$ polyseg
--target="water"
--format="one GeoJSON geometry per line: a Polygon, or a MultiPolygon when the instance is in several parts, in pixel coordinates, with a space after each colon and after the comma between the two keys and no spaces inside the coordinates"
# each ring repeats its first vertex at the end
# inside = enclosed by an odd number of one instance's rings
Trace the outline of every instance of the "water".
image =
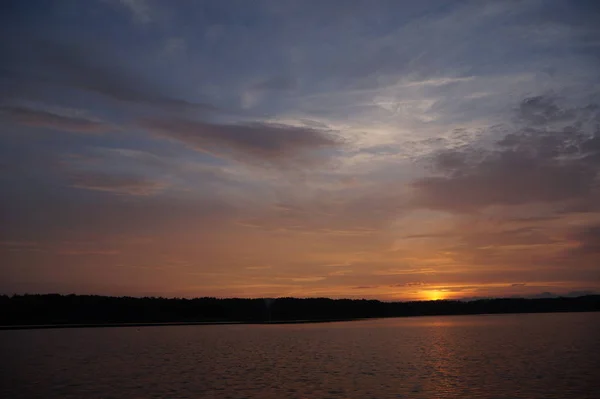
{"type": "Polygon", "coordinates": [[[505,315],[430,317],[315,324],[277,325],[174,326],[166,327],[72,329],[0,331],[0,398],[255,398],[498,398],[581,398],[600,398],[600,313],[574,313],[570,314],[505,315]]]}

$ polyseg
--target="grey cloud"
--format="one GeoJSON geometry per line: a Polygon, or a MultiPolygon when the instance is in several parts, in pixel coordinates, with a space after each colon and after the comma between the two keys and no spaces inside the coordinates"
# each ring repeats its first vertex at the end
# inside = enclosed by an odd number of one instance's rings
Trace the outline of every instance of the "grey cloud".
{"type": "Polygon", "coordinates": [[[453,150],[448,150],[440,153],[436,155],[435,161],[435,165],[438,169],[445,170],[457,170],[465,166],[466,162],[465,155],[459,151],[453,150]]]}
{"type": "Polygon", "coordinates": [[[434,165],[437,175],[423,178],[412,183],[415,190],[414,206],[458,212],[470,212],[492,205],[515,205],[539,202],[557,203],[566,201],[587,202],[594,196],[598,188],[597,176],[600,171],[600,134],[596,131],[592,133],[582,118],[583,108],[568,110],[561,108],[550,98],[530,100],[523,100],[519,109],[541,109],[540,114],[536,111],[527,112],[529,123],[518,130],[499,139],[491,149],[471,147],[459,150],[444,151],[435,156],[434,165]],[[580,115],[573,123],[559,130],[553,130],[547,127],[553,122],[565,120],[567,114],[580,115]]]}
{"type": "Polygon", "coordinates": [[[229,155],[235,157],[250,157],[256,160],[277,163],[300,159],[307,160],[310,156],[308,152],[320,149],[333,148],[342,143],[329,131],[319,130],[306,127],[299,127],[280,124],[253,123],[245,124],[216,124],[184,119],[147,119],[140,122],[141,126],[162,136],[178,140],[199,151],[204,151],[218,155],[229,155]]]}
{"type": "Polygon", "coordinates": [[[165,183],[151,180],[145,178],[133,176],[122,176],[99,173],[88,172],[84,173],[81,172],[71,175],[72,187],[98,191],[103,191],[115,194],[122,195],[144,196],[154,194],[165,188],[165,183]]]}
{"type": "Polygon", "coordinates": [[[552,165],[538,165],[534,159],[522,158],[520,154],[507,154],[505,156],[474,166],[463,175],[448,177],[433,177],[421,179],[413,184],[418,194],[414,200],[416,205],[429,208],[464,212],[478,209],[492,205],[516,205],[534,202],[556,202],[584,197],[591,194],[595,173],[587,168],[577,165],[568,166],[552,165]]]}
{"type": "Polygon", "coordinates": [[[321,129],[329,129],[329,127],[327,124],[317,121],[307,119],[304,119],[300,120],[300,122],[309,127],[321,129]]]}
{"type": "Polygon", "coordinates": [[[574,110],[570,109],[561,109],[552,98],[545,96],[534,96],[536,97],[525,98],[519,105],[517,112],[517,117],[526,122],[535,125],[542,125],[552,123],[572,120],[575,116],[574,110]]]}
{"type": "Polygon", "coordinates": [[[1,46],[0,50],[6,60],[5,71],[11,80],[19,83],[20,90],[32,92],[26,88],[42,85],[60,85],[96,93],[115,100],[173,109],[183,109],[212,111],[216,108],[211,105],[191,102],[169,96],[155,83],[129,71],[118,63],[110,52],[97,43],[90,43],[85,47],[42,39],[35,39],[25,36],[17,43],[11,43],[1,46]]]}
{"type": "Polygon", "coordinates": [[[151,152],[140,150],[121,148],[92,147],[84,154],[79,154],[62,157],[60,165],[67,175],[72,172],[96,170],[127,170],[131,176],[151,176],[158,181],[169,182],[170,189],[188,191],[192,190],[188,185],[192,183],[196,185],[200,184],[205,189],[210,186],[213,193],[223,188],[234,186],[240,182],[241,177],[236,175],[234,171],[218,165],[183,158],[169,149],[156,149],[151,152]]]}
{"type": "Polygon", "coordinates": [[[147,0],[117,0],[122,6],[127,8],[131,13],[135,21],[139,23],[147,23],[152,22],[151,11],[150,5],[149,5],[147,0]]]}
{"type": "Polygon", "coordinates": [[[4,106],[0,108],[0,115],[3,115],[13,121],[23,125],[69,131],[88,133],[96,133],[108,130],[110,126],[100,121],[90,119],[78,116],[63,115],[43,110],[36,109],[18,106],[4,106]]]}
{"type": "Polygon", "coordinates": [[[396,145],[377,145],[375,146],[365,147],[361,149],[357,152],[375,155],[397,155],[400,151],[396,145]]]}

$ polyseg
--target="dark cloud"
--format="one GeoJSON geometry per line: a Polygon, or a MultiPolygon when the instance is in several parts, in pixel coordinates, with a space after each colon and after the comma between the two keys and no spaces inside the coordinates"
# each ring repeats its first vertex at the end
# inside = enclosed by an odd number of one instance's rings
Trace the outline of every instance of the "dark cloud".
{"type": "Polygon", "coordinates": [[[552,234],[544,229],[537,227],[526,227],[515,229],[502,229],[497,227],[487,231],[478,231],[459,233],[463,248],[488,248],[492,249],[506,247],[516,246],[531,247],[543,245],[549,245],[557,242],[557,239],[552,237],[552,234]]]}
{"type": "Polygon", "coordinates": [[[600,224],[598,225],[594,225],[588,226],[580,230],[573,233],[571,238],[576,241],[580,245],[573,251],[579,254],[600,255],[600,224]]]}
{"type": "Polygon", "coordinates": [[[401,283],[390,285],[390,287],[418,287],[427,285],[427,283],[420,281],[415,281],[411,282],[401,283]]]}
{"type": "Polygon", "coordinates": [[[537,164],[535,159],[524,157],[520,154],[508,153],[474,166],[463,175],[448,177],[432,177],[419,180],[413,184],[418,193],[415,202],[418,206],[436,209],[464,212],[478,209],[493,205],[516,205],[537,202],[554,202],[580,198],[590,195],[593,188],[595,172],[576,164],[570,166],[537,164]]]}
{"type": "Polygon", "coordinates": [[[572,109],[562,109],[556,104],[553,98],[545,96],[534,96],[536,97],[525,98],[519,105],[517,112],[517,117],[523,121],[535,125],[543,125],[556,122],[562,122],[572,120],[575,116],[575,111],[572,109]]]}
{"type": "Polygon", "coordinates": [[[78,116],[63,115],[43,110],[36,109],[18,106],[4,106],[0,108],[0,114],[20,124],[30,126],[77,132],[90,133],[96,133],[105,131],[111,127],[100,121],[90,119],[78,116]]]}
{"type": "Polygon", "coordinates": [[[26,36],[17,41],[0,47],[0,52],[6,61],[3,73],[18,86],[18,91],[31,92],[30,88],[41,85],[59,85],[96,93],[115,100],[173,109],[184,109],[210,111],[216,109],[212,105],[197,103],[169,96],[154,82],[138,73],[133,73],[119,63],[113,54],[97,43],[90,43],[85,47],[48,40],[31,38],[26,36]]]}
{"type": "Polygon", "coordinates": [[[314,150],[332,148],[341,143],[330,131],[319,130],[306,127],[299,127],[280,124],[253,123],[245,124],[215,124],[183,119],[145,119],[139,125],[162,136],[178,140],[199,151],[204,151],[219,155],[238,157],[250,157],[256,160],[274,163],[283,163],[294,160],[306,160],[310,158],[309,151],[314,150]]]}
{"type": "Polygon", "coordinates": [[[162,182],[135,176],[124,176],[112,175],[101,173],[81,172],[71,175],[72,187],[80,188],[89,190],[102,191],[120,195],[124,195],[145,196],[154,194],[162,190],[166,185],[162,182]]]}
{"type": "Polygon", "coordinates": [[[438,169],[445,170],[456,170],[461,168],[465,166],[466,160],[464,154],[458,151],[447,150],[436,155],[435,161],[435,165],[438,169]]]}
{"type": "Polygon", "coordinates": [[[595,118],[596,107],[588,107],[566,110],[558,106],[551,98],[537,98],[524,100],[519,108],[520,112],[524,109],[529,122],[520,129],[499,139],[491,149],[469,147],[465,149],[441,152],[434,158],[434,168],[438,175],[420,179],[412,183],[416,193],[415,206],[459,212],[469,212],[493,205],[515,205],[539,202],[556,203],[568,201],[587,202],[596,195],[598,188],[598,174],[600,170],[600,132],[587,129],[589,120],[595,118]],[[570,114],[579,116],[572,123],[558,130],[548,128],[551,122],[562,121],[570,114]]]}

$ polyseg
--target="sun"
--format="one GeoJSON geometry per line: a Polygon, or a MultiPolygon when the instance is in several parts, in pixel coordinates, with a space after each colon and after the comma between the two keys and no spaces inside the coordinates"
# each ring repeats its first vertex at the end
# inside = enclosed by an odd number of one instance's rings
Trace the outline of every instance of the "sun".
{"type": "Polygon", "coordinates": [[[427,299],[426,300],[434,301],[436,300],[440,300],[444,299],[444,292],[437,290],[429,290],[424,293],[427,299]]]}

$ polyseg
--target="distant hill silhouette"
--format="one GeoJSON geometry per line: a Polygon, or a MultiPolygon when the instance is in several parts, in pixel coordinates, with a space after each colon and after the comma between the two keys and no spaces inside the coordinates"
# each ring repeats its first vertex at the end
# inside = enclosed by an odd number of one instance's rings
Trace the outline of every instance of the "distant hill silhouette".
{"type": "Polygon", "coordinates": [[[85,295],[70,295],[47,294],[43,295],[28,295],[0,296],[0,326],[64,324],[95,324],[197,322],[251,322],[255,323],[306,320],[316,321],[392,317],[436,315],[455,315],[511,313],[600,311],[600,295],[590,295],[573,298],[564,297],[531,299],[514,298],[461,301],[450,300],[405,302],[384,302],[376,300],[361,300],[317,298],[309,299],[288,298],[268,299],[222,299],[206,297],[193,299],[149,297],[140,298],[85,295]]]}
{"type": "MultiPolygon", "coordinates": [[[[505,298],[518,299],[538,299],[547,298],[570,297],[574,297],[591,296],[600,295],[597,291],[571,291],[565,294],[558,294],[551,292],[544,292],[523,296],[513,295],[505,298]]],[[[464,297],[459,300],[465,301],[469,301],[487,299],[496,299],[492,297],[482,296],[475,296],[473,297],[464,297]]]]}

